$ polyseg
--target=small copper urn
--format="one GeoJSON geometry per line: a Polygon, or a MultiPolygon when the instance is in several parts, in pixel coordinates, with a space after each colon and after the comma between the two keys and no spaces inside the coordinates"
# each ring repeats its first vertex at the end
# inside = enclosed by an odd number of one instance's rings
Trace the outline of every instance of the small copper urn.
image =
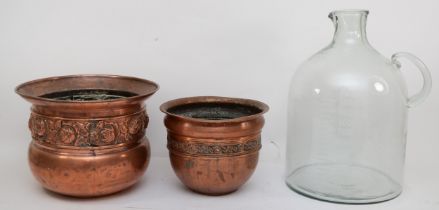
{"type": "Polygon", "coordinates": [[[172,166],[177,176],[186,186],[194,191],[205,194],[214,195],[226,194],[236,190],[249,179],[256,167],[261,146],[261,130],[264,124],[263,114],[268,110],[268,106],[263,103],[254,100],[207,96],[177,99],[165,103],[160,107],[162,112],[167,113],[164,122],[168,132],[168,147],[172,166]]]}
{"type": "Polygon", "coordinates": [[[46,189],[66,195],[82,197],[100,196],[120,191],[127,188],[137,182],[144,173],[149,163],[150,151],[148,140],[145,136],[145,131],[148,121],[144,100],[158,90],[158,85],[150,81],[132,77],[104,75],[77,75],[71,76],[53,77],[31,81],[20,85],[16,88],[16,92],[32,104],[31,115],[29,121],[32,139],[29,150],[29,162],[31,170],[37,179],[46,189]]]}

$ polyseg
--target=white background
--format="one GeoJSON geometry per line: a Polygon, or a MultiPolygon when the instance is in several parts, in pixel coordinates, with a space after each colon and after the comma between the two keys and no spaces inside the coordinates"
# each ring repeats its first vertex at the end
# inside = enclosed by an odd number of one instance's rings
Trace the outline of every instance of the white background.
{"type": "MultiPolygon", "coordinates": [[[[108,209],[140,208],[147,209],[275,209],[439,209],[439,110],[439,98],[437,85],[439,64],[439,4],[438,0],[396,1],[370,0],[358,1],[346,0],[328,1],[306,0],[268,0],[264,1],[248,0],[137,0],[76,0],[72,1],[50,0],[0,0],[0,125],[2,140],[0,151],[0,209],[20,209],[24,208],[41,209],[61,208],[108,209]],[[369,9],[368,30],[369,42],[379,51],[387,57],[398,51],[412,52],[423,60],[431,69],[433,78],[433,89],[430,96],[424,104],[410,110],[409,117],[406,171],[406,180],[403,194],[395,200],[380,204],[357,206],[333,204],[309,199],[288,190],[282,181],[286,126],[286,107],[288,83],[298,65],[314,53],[330,43],[334,27],[326,15],[334,9],[369,9]],[[14,93],[14,87],[20,83],[33,79],[51,76],[84,73],[97,73],[131,75],[156,81],[162,88],[147,101],[150,123],[147,131],[152,147],[152,162],[142,182],[136,187],[123,193],[99,199],[74,199],[44,192],[31,175],[26,162],[27,148],[30,138],[27,123],[30,105],[14,93]],[[216,95],[257,99],[269,104],[271,109],[266,115],[266,125],[263,131],[263,146],[260,164],[252,179],[239,191],[230,195],[218,197],[203,196],[185,190],[174,175],[168,163],[165,137],[166,133],[162,122],[163,114],[159,112],[158,106],[167,100],[195,95],[216,95]]],[[[403,65],[410,93],[416,92],[421,87],[421,78],[412,65],[403,65]]]]}

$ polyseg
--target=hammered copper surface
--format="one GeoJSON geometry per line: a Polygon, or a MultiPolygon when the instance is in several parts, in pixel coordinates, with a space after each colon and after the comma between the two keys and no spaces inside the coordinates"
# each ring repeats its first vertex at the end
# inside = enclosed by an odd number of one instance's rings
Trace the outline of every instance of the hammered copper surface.
{"type": "Polygon", "coordinates": [[[261,147],[261,130],[264,124],[263,114],[268,110],[268,106],[258,101],[243,99],[209,96],[178,99],[164,103],[160,108],[166,115],[164,122],[168,132],[168,147],[172,166],[179,179],[190,189],[204,194],[215,195],[227,194],[236,190],[249,179],[256,167],[258,160],[258,154],[261,147]]]}
{"type": "Polygon", "coordinates": [[[158,85],[150,81],[131,77],[107,75],[74,75],[72,76],[54,77],[31,81],[18,86],[15,91],[24,98],[33,104],[29,124],[33,141],[31,142],[29,152],[29,163],[33,174],[44,187],[52,191],[71,196],[86,197],[99,196],[113,193],[125,189],[138,181],[145,171],[149,163],[150,151],[148,140],[145,136],[145,130],[148,124],[148,118],[144,104],[144,100],[150,96],[158,89],[158,85]]]}

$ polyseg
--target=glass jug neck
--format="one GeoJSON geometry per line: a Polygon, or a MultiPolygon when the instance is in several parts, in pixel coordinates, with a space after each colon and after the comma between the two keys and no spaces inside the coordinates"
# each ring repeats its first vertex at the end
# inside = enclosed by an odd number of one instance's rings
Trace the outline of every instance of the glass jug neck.
{"type": "Polygon", "coordinates": [[[338,11],[334,11],[329,14],[329,17],[333,22],[335,26],[335,32],[333,40],[333,45],[341,44],[346,45],[369,44],[367,40],[366,31],[366,24],[368,12],[367,10],[340,10],[338,11]]]}

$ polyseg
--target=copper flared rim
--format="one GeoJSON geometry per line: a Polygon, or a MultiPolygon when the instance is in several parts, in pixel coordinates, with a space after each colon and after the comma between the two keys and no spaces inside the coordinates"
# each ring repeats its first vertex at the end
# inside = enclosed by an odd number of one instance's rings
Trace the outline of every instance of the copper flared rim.
{"type": "Polygon", "coordinates": [[[53,103],[62,104],[92,104],[107,103],[129,101],[135,101],[142,100],[147,98],[153,94],[159,89],[159,85],[152,81],[136,77],[128,76],[115,75],[105,74],[77,74],[79,75],[74,75],[56,76],[37,79],[26,82],[19,85],[15,88],[15,92],[22,97],[31,101],[37,101],[53,103]],[[114,99],[104,100],[79,101],[61,100],[53,99],[49,98],[41,97],[41,94],[36,94],[26,90],[39,85],[40,84],[60,80],[70,79],[73,80],[89,79],[94,78],[120,80],[129,80],[138,83],[145,87],[142,90],[136,91],[136,95],[128,97],[114,99]]]}
{"type": "Polygon", "coordinates": [[[240,98],[236,98],[216,96],[198,96],[194,97],[189,97],[176,99],[168,101],[164,103],[160,106],[160,110],[167,115],[186,120],[195,122],[216,123],[223,123],[240,122],[250,120],[261,116],[269,110],[269,106],[262,102],[256,100],[240,98]],[[259,109],[260,111],[257,113],[231,119],[214,120],[198,118],[194,118],[181,115],[170,112],[169,109],[180,106],[191,104],[198,104],[201,103],[220,103],[235,104],[252,107],[259,109]]]}

